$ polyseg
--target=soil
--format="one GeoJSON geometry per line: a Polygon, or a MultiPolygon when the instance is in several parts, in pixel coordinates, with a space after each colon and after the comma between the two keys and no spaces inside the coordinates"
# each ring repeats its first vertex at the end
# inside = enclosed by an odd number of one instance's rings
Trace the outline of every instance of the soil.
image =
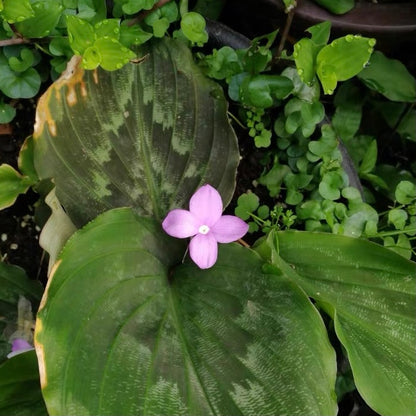
{"type": "MultiPolygon", "coordinates": [[[[46,270],[43,251],[40,247],[38,241],[40,229],[34,222],[35,210],[34,205],[38,198],[37,194],[30,189],[26,194],[19,196],[15,204],[8,208],[0,211],[0,254],[2,261],[22,267],[30,278],[46,282],[46,270]]],[[[17,169],[17,161],[20,148],[27,136],[32,135],[35,116],[36,99],[23,100],[16,103],[17,114],[13,121],[0,130],[0,164],[8,164],[17,169]]]]}

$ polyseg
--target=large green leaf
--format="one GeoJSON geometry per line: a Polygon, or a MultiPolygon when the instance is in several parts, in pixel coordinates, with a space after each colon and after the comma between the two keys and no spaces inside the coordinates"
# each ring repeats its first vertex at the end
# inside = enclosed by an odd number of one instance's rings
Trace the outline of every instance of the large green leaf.
{"type": "Polygon", "coordinates": [[[286,278],[262,272],[263,262],[255,252],[236,244],[220,245],[218,263],[212,269],[200,270],[192,263],[180,264],[186,247],[181,241],[167,236],[155,220],[135,216],[130,209],[120,208],[104,213],[69,239],[51,276],[38,316],[35,335],[44,396],[50,415],[261,415],[333,415],[337,412],[334,392],[335,370],[335,357],[320,316],[305,294],[286,278]]]}
{"type": "Polygon", "coordinates": [[[74,60],[67,71],[46,93],[39,102],[35,132],[35,165],[41,178],[54,177],[57,196],[76,225],[81,225],[107,209],[122,206],[132,206],[140,215],[149,215],[161,219],[169,209],[187,205],[189,198],[200,185],[208,183],[219,190],[225,206],[230,200],[234,190],[236,169],[239,158],[236,138],[226,115],[227,104],[218,85],[204,77],[193,61],[189,49],[179,41],[164,39],[142,47],[138,55],[145,58],[139,64],[130,63],[120,70],[111,73],[99,70],[85,72],[74,60]]]}
{"type": "Polygon", "coordinates": [[[47,416],[48,414],[42,397],[39,380],[39,373],[36,355],[35,351],[30,351],[15,356],[3,363],[0,367],[0,416],[24,416],[28,415],[35,416],[47,416]]]}
{"type": "Polygon", "coordinates": [[[370,88],[382,94],[390,100],[402,102],[409,102],[413,103],[416,99],[416,79],[411,75],[407,69],[400,61],[386,57],[382,52],[376,51],[371,57],[368,66],[359,73],[358,78],[366,85],[370,88]]]}
{"type": "Polygon", "coordinates": [[[415,351],[416,339],[415,304],[416,280],[414,263],[381,246],[363,240],[334,235],[302,232],[279,232],[278,237],[279,256],[275,256],[275,263],[284,273],[295,281],[333,316],[337,335],[347,351],[357,388],[369,405],[382,415],[408,415],[416,413],[414,396],[416,385],[416,358],[415,351]]]}

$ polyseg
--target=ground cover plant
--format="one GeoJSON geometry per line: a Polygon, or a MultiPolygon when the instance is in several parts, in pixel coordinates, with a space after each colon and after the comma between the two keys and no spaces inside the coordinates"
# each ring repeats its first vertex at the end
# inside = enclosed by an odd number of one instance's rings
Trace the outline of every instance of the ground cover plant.
{"type": "Polygon", "coordinates": [[[3,256],[0,265],[0,415],[330,415],[343,414],[342,399],[354,391],[376,415],[403,415],[415,414],[416,335],[415,308],[416,167],[410,156],[415,146],[416,86],[414,77],[404,64],[377,49],[377,39],[353,33],[332,37],[330,21],[316,23],[299,38],[288,36],[296,2],[285,1],[288,25],[249,39],[217,23],[225,3],[140,0],[95,1],[0,1],[1,124],[13,122],[15,102],[37,97],[34,130],[21,147],[16,165],[0,164],[0,209],[11,209],[26,191],[37,195],[36,218],[48,267],[35,279],[3,256]],[[221,35],[213,47],[214,32],[221,35]]]}

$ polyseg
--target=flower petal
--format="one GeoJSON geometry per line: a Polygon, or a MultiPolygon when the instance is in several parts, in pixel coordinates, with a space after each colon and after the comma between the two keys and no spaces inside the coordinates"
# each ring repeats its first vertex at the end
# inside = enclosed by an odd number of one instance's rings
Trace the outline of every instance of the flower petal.
{"type": "Polygon", "coordinates": [[[235,216],[229,215],[224,215],[217,221],[211,229],[211,234],[213,234],[217,242],[222,243],[229,243],[237,240],[243,237],[247,232],[249,227],[244,221],[239,218],[235,216]]]}
{"type": "Polygon", "coordinates": [[[214,236],[210,233],[206,234],[207,235],[198,234],[191,239],[189,246],[189,251],[191,259],[197,264],[200,269],[206,269],[212,267],[215,263],[217,259],[218,249],[217,241],[214,236]]]}
{"type": "Polygon", "coordinates": [[[216,189],[211,186],[207,184],[198,189],[191,198],[189,203],[190,211],[201,223],[200,225],[206,225],[210,227],[216,223],[221,216],[223,208],[222,200],[220,195],[216,189]]]}
{"type": "Polygon", "coordinates": [[[13,340],[12,345],[12,353],[11,351],[8,355],[7,353],[7,358],[11,358],[16,355],[29,351],[34,349],[35,348],[24,339],[22,338],[18,338],[13,340]]]}
{"type": "Polygon", "coordinates": [[[186,238],[195,235],[198,231],[199,224],[197,220],[189,211],[181,209],[175,209],[170,211],[162,223],[162,226],[165,232],[170,235],[177,238],[186,238]]]}
{"type": "Polygon", "coordinates": [[[33,349],[33,346],[28,343],[25,339],[21,338],[16,338],[12,343],[12,350],[13,352],[22,350],[33,349]]]}

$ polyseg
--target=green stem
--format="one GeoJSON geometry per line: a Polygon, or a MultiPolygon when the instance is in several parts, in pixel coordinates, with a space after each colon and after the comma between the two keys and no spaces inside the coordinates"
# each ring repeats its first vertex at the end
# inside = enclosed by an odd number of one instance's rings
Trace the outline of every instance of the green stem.
{"type": "Polygon", "coordinates": [[[410,232],[416,232],[416,228],[412,228],[414,229],[397,230],[384,232],[378,233],[374,236],[377,237],[381,237],[392,236],[409,233],[410,232]]]}
{"type": "Polygon", "coordinates": [[[188,0],[180,0],[179,3],[179,8],[180,16],[183,17],[189,11],[188,0]]]}
{"type": "Polygon", "coordinates": [[[247,126],[243,125],[241,121],[232,113],[229,111],[227,111],[228,116],[234,120],[241,128],[246,129],[247,129],[247,126]]]}

